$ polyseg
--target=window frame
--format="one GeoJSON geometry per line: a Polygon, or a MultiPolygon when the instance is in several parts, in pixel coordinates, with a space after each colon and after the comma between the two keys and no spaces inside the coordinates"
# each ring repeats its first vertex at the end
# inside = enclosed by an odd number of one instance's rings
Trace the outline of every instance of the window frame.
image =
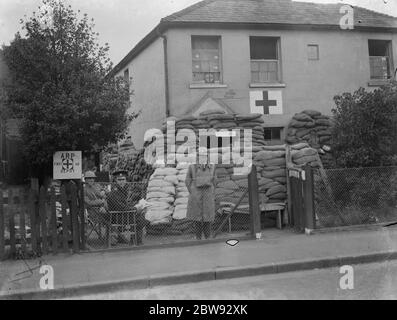
{"type": "Polygon", "coordinates": [[[308,60],[311,61],[319,61],[320,59],[320,49],[318,44],[308,44],[307,46],[307,50],[308,60]],[[310,53],[309,49],[310,47],[314,47],[318,50],[315,51],[317,51],[316,56],[318,58],[314,58],[314,59],[310,57],[310,53]]]}
{"type": "Polygon", "coordinates": [[[266,142],[270,142],[270,143],[274,142],[278,142],[283,140],[283,135],[284,127],[264,127],[264,139],[266,142]],[[280,139],[274,139],[273,136],[273,130],[279,130],[280,139]],[[271,135],[271,139],[270,140],[265,138],[265,132],[266,130],[270,130],[271,135]]]}
{"type": "Polygon", "coordinates": [[[369,65],[370,81],[389,81],[393,79],[394,75],[394,71],[393,50],[393,44],[392,40],[386,39],[368,39],[368,49],[369,65]],[[388,59],[388,77],[386,78],[379,78],[375,77],[372,73],[372,65],[371,58],[375,58],[378,57],[387,57],[388,59]],[[387,43],[387,56],[371,56],[370,53],[370,44],[371,42],[375,42],[377,41],[381,41],[387,43]]]}
{"type": "Polygon", "coordinates": [[[281,37],[279,36],[249,36],[250,68],[250,79],[251,83],[258,84],[281,84],[283,80],[282,81],[281,50],[281,37]],[[276,39],[276,49],[277,59],[251,59],[251,41],[254,39],[276,39]],[[254,81],[253,76],[252,66],[252,62],[277,62],[277,78],[275,81],[271,80],[267,81],[260,81],[260,79],[257,80],[259,81],[254,81]]]}
{"type": "MultiPolygon", "coordinates": [[[[223,54],[222,45],[222,36],[220,35],[211,35],[195,34],[190,36],[191,42],[191,76],[191,80],[193,85],[213,86],[222,85],[223,83],[223,59],[222,52],[223,54]],[[194,38],[216,38],[218,41],[218,46],[219,68],[219,81],[209,82],[204,81],[206,80],[198,80],[198,81],[194,79],[194,65],[193,61],[195,60],[193,56],[193,44],[194,38]]],[[[203,73],[207,73],[205,72],[200,72],[203,73]]]]}

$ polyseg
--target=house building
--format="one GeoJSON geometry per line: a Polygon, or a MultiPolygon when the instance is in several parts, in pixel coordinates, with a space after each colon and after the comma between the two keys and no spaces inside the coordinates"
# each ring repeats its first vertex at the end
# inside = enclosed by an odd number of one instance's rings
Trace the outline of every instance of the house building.
{"type": "Polygon", "coordinates": [[[183,115],[196,112],[201,109],[218,107],[234,113],[263,113],[266,127],[265,139],[278,144],[284,137],[284,129],[294,114],[305,109],[314,109],[326,114],[331,114],[334,95],[346,92],[352,92],[360,87],[369,89],[378,87],[394,77],[397,58],[397,18],[358,7],[352,7],[340,4],[319,4],[281,0],[206,0],[166,17],[116,65],[112,72],[112,76],[120,76],[130,79],[132,109],[142,111],[141,115],[132,125],[129,132],[136,147],[142,147],[145,130],[152,128],[159,128],[166,117],[183,115]],[[349,29],[340,25],[347,15],[352,18],[349,29]]]}

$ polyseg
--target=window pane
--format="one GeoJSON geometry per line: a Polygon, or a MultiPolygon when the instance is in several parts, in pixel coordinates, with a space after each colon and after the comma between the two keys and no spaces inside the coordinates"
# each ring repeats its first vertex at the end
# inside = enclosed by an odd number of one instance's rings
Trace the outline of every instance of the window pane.
{"type": "Polygon", "coordinates": [[[370,57],[370,66],[371,78],[374,79],[389,79],[390,77],[390,68],[389,61],[388,57],[370,57]]]}
{"type": "Polygon", "coordinates": [[[276,129],[272,129],[272,139],[275,140],[281,140],[281,130],[278,128],[274,128],[276,129]]]}
{"type": "Polygon", "coordinates": [[[319,46],[317,45],[308,45],[308,59],[311,60],[319,60],[319,46]]]}
{"type": "Polygon", "coordinates": [[[265,127],[264,132],[264,138],[266,141],[270,141],[272,137],[272,130],[270,129],[266,129],[265,127]]]}
{"type": "Polygon", "coordinates": [[[279,127],[275,128],[265,128],[264,131],[264,139],[267,141],[274,141],[281,140],[281,132],[282,128],[278,128],[279,127]]]}
{"type": "Polygon", "coordinates": [[[251,37],[250,39],[250,43],[251,59],[271,59],[278,60],[277,49],[278,38],[264,37],[251,37]]]}
{"type": "Polygon", "coordinates": [[[259,71],[259,62],[255,61],[251,61],[251,71],[254,72],[259,71]]]}
{"type": "Polygon", "coordinates": [[[259,72],[252,71],[251,74],[251,80],[253,83],[257,83],[261,82],[259,80],[259,72]]]}
{"type": "Polygon", "coordinates": [[[389,56],[389,49],[390,41],[378,40],[369,40],[369,55],[372,56],[389,56]]]}
{"type": "Polygon", "coordinates": [[[210,49],[218,50],[219,48],[219,39],[218,37],[204,36],[203,37],[199,36],[196,36],[192,37],[192,46],[193,50],[210,49]]]}
{"type": "Polygon", "coordinates": [[[216,82],[220,82],[221,75],[220,74],[221,70],[220,51],[220,38],[211,36],[192,36],[192,59],[193,81],[200,82],[212,83],[216,82]]]}

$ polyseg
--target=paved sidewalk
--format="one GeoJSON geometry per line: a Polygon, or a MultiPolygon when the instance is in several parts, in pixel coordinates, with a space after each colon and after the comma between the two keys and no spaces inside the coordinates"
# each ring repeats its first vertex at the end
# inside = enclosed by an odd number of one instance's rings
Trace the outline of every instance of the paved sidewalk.
{"type": "MultiPolygon", "coordinates": [[[[397,259],[397,227],[316,234],[310,236],[294,233],[290,230],[271,230],[263,232],[263,240],[242,241],[235,248],[223,243],[202,244],[198,246],[96,253],[87,253],[79,255],[66,255],[48,256],[44,257],[45,263],[53,267],[54,273],[55,291],[40,291],[39,283],[40,275],[38,269],[34,270],[32,276],[25,272],[26,279],[11,281],[22,277],[15,275],[28,269],[23,261],[6,261],[0,263],[0,298],[8,298],[11,294],[15,298],[53,298],[128,288],[145,288],[153,286],[189,282],[221,279],[237,277],[326,267],[352,263],[373,262],[388,259],[397,259]]],[[[28,260],[29,267],[38,266],[38,260],[28,260]]]]}

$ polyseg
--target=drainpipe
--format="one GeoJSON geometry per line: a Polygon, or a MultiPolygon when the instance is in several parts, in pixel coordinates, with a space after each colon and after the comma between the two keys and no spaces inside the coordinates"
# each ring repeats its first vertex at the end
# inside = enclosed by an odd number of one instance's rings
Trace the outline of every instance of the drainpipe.
{"type": "Polygon", "coordinates": [[[168,66],[168,50],[167,38],[160,30],[160,28],[157,29],[158,36],[162,38],[163,40],[164,60],[164,65],[165,85],[165,101],[166,117],[168,118],[170,115],[170,105],[169,100],[170,102],[169,93],[169,85],[168,66]]]}

